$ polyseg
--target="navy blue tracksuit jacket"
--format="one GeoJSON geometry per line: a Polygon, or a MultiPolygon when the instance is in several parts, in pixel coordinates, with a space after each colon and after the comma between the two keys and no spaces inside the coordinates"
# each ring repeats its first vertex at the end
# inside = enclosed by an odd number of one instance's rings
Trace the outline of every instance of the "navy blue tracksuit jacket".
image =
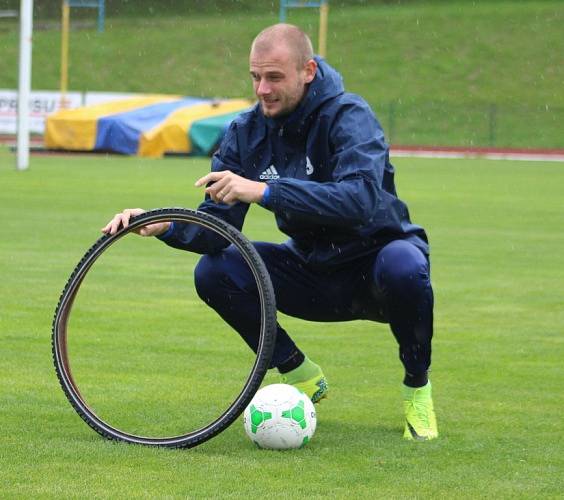
{"type": "MultiPolygon", "coordinates": [[[[428,255],[427,238],[423,229],[411,223],[407,207],[396,195],[393,166],[389,163],[389,151],[381,128],[369,106],[360,96],[345,92],[340,74],[320,58],[316,58],[318,65],[317,74],[300,105],[291,115],[280,120],[264,117],[258,103],[249,111],[242,114],[233,121],[212,161],[212,171],[230,170],[246,178],[269,183],[270,196],[264,206],[275,214],[279,229],[290,237],[288,245],[301,259],[314,268],[325,269],[374,253],[392,240],[407,239],[428,255]]],[[[200,253],[215,253],[227,244],[223,238],[194,226],[175,224],[169,232],[161,237],[168,245],[200,253]]],[[[208,197],[197,209],[216,215],[241,230],[249,206],[243,202],[233,205],[217,204],[208,197]]]]}

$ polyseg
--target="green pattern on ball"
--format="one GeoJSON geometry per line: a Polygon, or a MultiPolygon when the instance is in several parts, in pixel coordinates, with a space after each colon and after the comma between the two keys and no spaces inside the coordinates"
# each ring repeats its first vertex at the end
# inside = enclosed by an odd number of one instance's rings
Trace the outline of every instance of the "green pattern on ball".
{"type": "Polygon", "coordinates": [[[291,419],[298,423],[303,430],[307,427],[307,423],[305,419],[304,402],[300,401],[297,406],[289,410],[282,411],[282,417],[291,419]]]}
{"type": "Polygon", "coordinates": [[[251,432],[256,434],[258,428],[263,422],[272,418],[272,413],[268,412],[263,412],[259,410],[252,404],[250,408],[251,426],[251,432]]]}

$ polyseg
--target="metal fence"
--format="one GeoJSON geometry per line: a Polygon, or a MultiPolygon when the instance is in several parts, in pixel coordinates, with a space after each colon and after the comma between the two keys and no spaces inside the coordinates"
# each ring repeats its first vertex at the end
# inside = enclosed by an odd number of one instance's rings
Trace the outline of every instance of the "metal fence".
{"type": "Polygon", "coordinates": [[[496,147],[545,148],[564,148],[564,107],[515,105],[502,105],[493,103],[475,104],[456,104],[434,101],[413,103],[398,101],[373,105],[378,117],[384,129],[388,142],[393,144],[496,147]]]}

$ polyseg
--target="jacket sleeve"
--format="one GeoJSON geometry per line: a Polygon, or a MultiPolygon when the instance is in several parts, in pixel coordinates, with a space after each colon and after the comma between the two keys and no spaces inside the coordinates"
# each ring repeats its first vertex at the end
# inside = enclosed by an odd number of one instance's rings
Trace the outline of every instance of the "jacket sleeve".
{"type": "MultiPolygon", "coordinates": [[[[226,239],[215,232],[191,223],[174,222],[166,233],[158,237],[169,246],[202,254],[215,253],[230,245],[226,239]]],[[[235,122],[232,122],[221,143],[220,147],[213,156],[211,171],[218,171],[229,170],[239,175],[243,176],[238,149],[236,126],[235,122]]],[[[239,230],[243,227],[244,220],[249,207],[246,203],[239,202],[233,205],[213,202],[207,194],[204,200],[199,206],[198,210],[215,216],[230,224],[239,230]]]]}
{"type": "Polygon", "coordinates": [[[326,168],[332,168],[332,180],[328,182],[320,182],[286,178],[269,182],[269,195],[266,207],[284,217],[320,225],[356,227],[372,222],[380,204],[390,195],[381,188],[388,157],[388,150],[381,127],[367,104],[361,99],[349,101],[341,107],[329,129],[329,148],[331,152],[326,168]]]}

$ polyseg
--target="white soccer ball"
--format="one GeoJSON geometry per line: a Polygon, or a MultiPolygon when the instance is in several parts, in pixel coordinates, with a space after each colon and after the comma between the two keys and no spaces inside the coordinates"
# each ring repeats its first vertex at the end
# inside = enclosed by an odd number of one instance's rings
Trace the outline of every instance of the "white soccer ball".
{"type": "Polygon", "coordinates": [[[307,395],[290,385],[284,384],[273,384],[261,388],[244,411],[244,428],[250,439],[260,448],[283,450],[287,449],[300,448],[310,441],[316,429],[316,412],[313,404],[307,395]]]}

